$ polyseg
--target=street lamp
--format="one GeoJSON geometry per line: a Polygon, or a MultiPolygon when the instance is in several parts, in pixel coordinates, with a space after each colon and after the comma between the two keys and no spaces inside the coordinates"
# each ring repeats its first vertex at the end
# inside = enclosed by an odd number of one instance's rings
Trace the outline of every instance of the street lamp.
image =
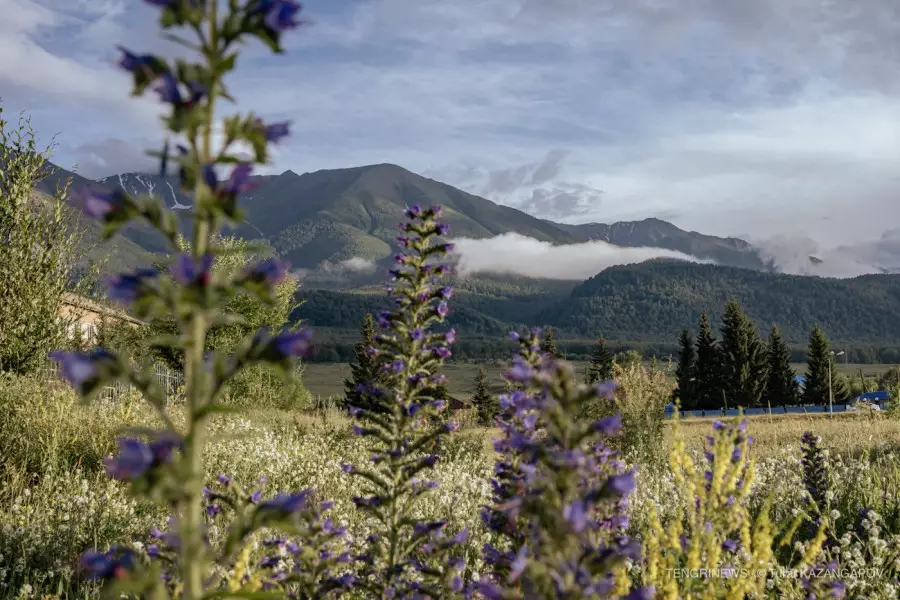
{"type": "MultiPolygon", "coordinates": [[[[832,364],[833,360],[829,360],[828,369],[829,402],[829,413],[830,417],[833,417],[833,397],[832,374],[832,364]]],[[[831,357],[845,355],[845,351],[841,351],[836,354],[833,350],[830,353],[831,357]]],[[[846,365],[846,358],[845,363],[846,365]]]]}

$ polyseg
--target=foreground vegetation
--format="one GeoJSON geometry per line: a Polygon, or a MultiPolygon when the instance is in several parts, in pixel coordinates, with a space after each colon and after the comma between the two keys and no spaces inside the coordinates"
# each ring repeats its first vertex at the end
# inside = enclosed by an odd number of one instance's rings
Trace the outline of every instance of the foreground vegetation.
{"type": "MultiPolygon", "coordinates": [[[[0,383],[0,437],[2,448],[0,511],[0,597],[94,596],[97,586],[79,578],[78,556],[86,549],[125,542],[145,547],[156,542],[154,528],[164,532],[169,514],[152,503],[134,499],[123,485],[103,473],[103,458],[116,451],[116,438],[122,426],[159,426],[158,419],[137,400],[83,406],[69,389],[26,377],[4,377],[0,383]]],[[[807,430],[821,436],[829,478],[829,515],[834,556],[850,576],[844,577],[849,597],[892,598],[897,570],[892,548],[900,539],[900,464],[896,453],[900,443],[900,422],[887,418],[843,416],[839,418],[754,418],[750,424],[755,475],[749,502],[756,514],[771,495],[769,514],[774,521],[789,520],[794,510],[806,510],[801,438],[807,430]],[[865,526],[861,511],[871,517],[865,526]]],[[[212,484],[223,471],[248,490],[265,478],[266,495],[278,490],[311,487],[336,502],[331,517],[336,525],[349,528],[351,540],[363,540],[370,529],[351,501],[361,492],[359,482],[346,476],[340,465],[364,460],[366,448],[351,432],[349,418],[337,411],[302,413],[269,409],[216,418],[211,427],[212,440],[204,456],[204,479],[212,484]]],[[[462,551],[472,577],[485,569],[479,558],[482,545],[493,539],[478,517],[479,509],[490,501],[489,480],[495,455],[491,441],[498,430],[464,428],[443,448],[435,476],[441,489],[421,503],[418,514],[424,520],[448,520],[455,530],[468,526],[471,534],[462,551]]],[[[636,490],[631,499],[629,530],[637,535],[651,523],[654,514],[666,524],[679,520],[682,510],[671,499],[682,494],[671,470],[655,459],[638,465],[636,490]]],[[[687,454],[699,456],[712,425],[708,422],[687,422],[661,436],[659,447],[671,449],[676,435],[685,441],[687,454]]],[[[231,578],[267,574],[261,562],[269,548],[262,542],[274,536],[257,535],[243,560],[229,571],[231,578]]],[[[772,574],[772,590],[792,587],[790,579],[772,574]]],[[[211,535],[222,536],[222,528],[211,520],[211,535]]]]}

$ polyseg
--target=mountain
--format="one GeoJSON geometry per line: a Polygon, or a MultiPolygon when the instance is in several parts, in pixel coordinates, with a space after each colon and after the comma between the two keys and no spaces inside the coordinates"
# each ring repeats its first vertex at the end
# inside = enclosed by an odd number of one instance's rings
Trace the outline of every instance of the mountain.
{"type": "Polygon", "coordinates": [[[679,251],[703,259],[710,259],[718,264],[760,270],[773,270],[773,265],[764,261],[756,249],[746,241],[736,238],[724,238],[706,235],[692,231],[685,231],[668,222],[653,217],[641,221],[629,222],[618,222],[611,224],[592,223],[572,225],[558,224],[556,225],[583,240],[601,240],[618,246],[635,247],[656,247],[679,251]]]}
{"type": "MultiPolygon", "coordinates": [[[[553,326],[568,352],[586,354],[599,332],[618,347],[638,347],[666,354],[673,352],[680,332],[687,326],[695,335],[700,314],[707,311],[717,330],[726,300],[735,296],[764,336],[774,323],[794,349],[804,349],[814,322],[820,324],[835,346],[852,354],[851,362],[892,362],[900,360],[900,322],[894,317],[900,313],[900,275],[865,275],[851,280],[788,275],[666,259],[657,259],[634,265],[614,266],[581,283],[523,286],[520,281],[480,281],[475,285],[464,279],[457,282],[460,289],[451,302],[449,325],[460,330],[459,354],[464,357],[506,357],[511,349],[501,342],[510,329],[553,326]]],[[[324,339],[353,339],[365,313],[389,309],[389,300],[383,293],[300,289],[304,301],[295,314],[323,333],[324,339]]]]}
{"type": "Polygon", "coordinates": [[[658,259],[634,265],[612,267],[576,286],[569,297],[534,315],[533,322],[545,322],[572,332],[602,331],[612,339],[674,340],[685,326],[695,329],[700,313],[706,311],[715,322],[719,320],[725,301],[734,296],[764,333],[775,323],[787,341],[804,345],[813,323],[819,323],[832,339],[848,343],[893,345],[900,336],[900,324],[895,317],[900,313],[900,275],[866,275],[850,279],[839,279],[770,273],[731,267],[658,259]]]}
{"type": "MultiPolygon", "coordinates": [[[[510,207],[503,206],[391,164],[379,164],[345,169],[323,170],[300,175],[292,171],[254,178],[254,188],[240,200],[247,219],[233,232],[247,238],[265,238],[297,268],[326,271],[349,261],[378,261],[387,259],[393,254],[396,225],[402,218],[405,207],[417,203],[424,205],[441,204],[453,235],[460,237],[483,238],[511,232],[554,244],[569,244],[599,239],[621,246],[654,246],[688,253],[723,264],[758,269],[767,268],[754,248],[742,240],[710,236],[682,230],[667,222],[655,219],[627,223],[567,225],[539,219],[510,207]]],[[[182,210],[186,228],[191,197],[179,192],[175,177],[155,174],[124,173],[93,182],[78,177],[72,188],[94,185],[108,189],[121,189],[131,194],[150,194],[162,198],[172,210],[182,210]]],[[[148,251],[164,251],[162,240],[146,228],[130,225],[122,234],[148,251]]]]}

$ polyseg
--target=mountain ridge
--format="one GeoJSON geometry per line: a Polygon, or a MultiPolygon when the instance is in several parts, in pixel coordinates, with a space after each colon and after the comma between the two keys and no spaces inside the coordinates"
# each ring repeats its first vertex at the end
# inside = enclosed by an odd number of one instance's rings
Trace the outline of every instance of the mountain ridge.
{"type": "MultiPolygon", "coordinates": [[[[539,218],[519,210],[464,191],[437,180],[421,176],[393,163],[378,163],[339,169],[324,169],[300,174],[288,169],[279,174],[254,176],[254,188],[239,200],[246,213],[246,221],[230,232],[250,239],[267,238],[282,256],[299,268],[310,270],[358,259],[374,262],[389,260],[393,253],[397,222],[402,220],[405,207],[412,204],[442,204],[454,237],[487,238],[506,233],[515,233],[554,245],[582,243],[598,239],[622,247],[655,247],[677,251],[722,264],[762,270],[771,270],[752,245],[737,238],[723,238],[683,230],[668,222],[653,218],[630,222],[608,224],[592,223],[570,225],[539,218]]],[[[151,194],[163,198],[170,209],[179,209],[186,221],[190,197],[178,191],[174,177],[145,173],[123,173],[105,177],[95,182],[73,174],[73,191],[90,184],[109,189],[120,189],[131,194],[151,194]]],[[[122,234],[149,252],[164,251],[163,240],[145,228],[130,226],[122,234]]]]}

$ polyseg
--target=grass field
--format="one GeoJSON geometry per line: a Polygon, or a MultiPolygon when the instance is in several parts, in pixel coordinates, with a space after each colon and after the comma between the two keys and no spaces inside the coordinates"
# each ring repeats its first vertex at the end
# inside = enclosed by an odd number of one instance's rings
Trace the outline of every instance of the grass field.
{"type": "MultiPolygon", "coordinates": [[[[481,364],[471,363],[448,363],[443,370],[448,378],[448,387],[450,394],[461,399],[467,399],[472,393],[474,378],[479,368],[485,368],[492,393],[500,393],[504,388],[502,376],[505,366],[500,360],[481,364]]],[[[350,374],[350,366],[346,363],[311,363],[304,366],[304,382],[312,394],[323,397],[344,394],[343,382],[350,374]]],[[[875,376],[894,366],[886,364],[841,364],[837,368],[857,378],[861,369],[865,377],[875,376]]],[[[792,364],[799,376],[805,373],[806,363],[792,364]]],[[[578,372],[583,373],[587,363],[583,362],[572,362],[578,372]]]]}

